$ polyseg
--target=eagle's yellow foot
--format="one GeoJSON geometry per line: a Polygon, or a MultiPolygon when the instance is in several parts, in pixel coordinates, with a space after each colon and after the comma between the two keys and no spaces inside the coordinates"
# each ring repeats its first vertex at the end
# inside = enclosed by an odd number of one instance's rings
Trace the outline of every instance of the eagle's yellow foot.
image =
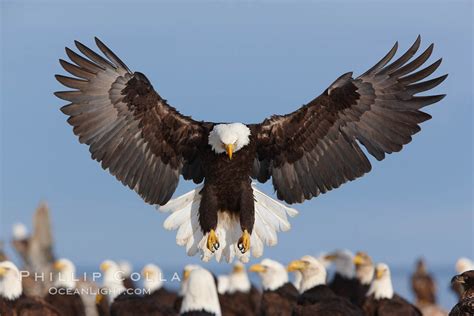
{"type": "Polygon", "coordinates": [[[220,245],[216,234],[214,230],[212,228],[208,234],[207,243],[207,248],[213,253],[217,250],[219,249],[220,245]]]}
{"type": "Polygon", "coordinates": [[[239,238],[238,243],[237,245],[242,254],[243,254],[250,250],[250,239],[251,237],[247,230],[245,229],[243,232],[242,236],[239,238]]]}

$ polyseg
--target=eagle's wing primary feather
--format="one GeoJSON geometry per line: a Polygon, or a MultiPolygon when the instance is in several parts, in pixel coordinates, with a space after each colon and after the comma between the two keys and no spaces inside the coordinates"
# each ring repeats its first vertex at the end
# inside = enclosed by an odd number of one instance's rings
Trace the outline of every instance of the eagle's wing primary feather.
{"type": "Polygon", "coordinates": [[[138,72],[133,73],[112,51],[96,38],[96,44],[105,56],[104,58],[79,42],[75,42],[77,48],[85,58],[66,47],[66,52],[73,64],[60,59],[61,66],[74,77],[56,76],[57,80],[64,85],[75,90],[56,92],[55,96],[71,102],[60,110],[69,116],[68,122],[74,127],[74,133],[79,136],[79,142],[88,144],[93,158],[125,185],[133,189],[148,203],[163,205],[170,199],[178,183],[180,173],[187,179],[193,179],[197,184],[203,180],[199,151],[207,142],[206,135],[211,123],[198,122],[181,114],[162,99],[145,76],[138,72]]]}
{"type": "Polygon", "coordinates": [[[403,146],[411,141],[411,136],[420,130],[419,124],[432,116],[419,110],[423,107],[441,100],[445,95],[421,96],[414,96],[418,93],[432,89],[441,83],[447,75],[424,81],[420,81],[433,73],[441,63],[440,59],[424,69],[418,70],[432,54],[433,44],[416,58],[412,59],[420,45],[420,36],[409,50],[394,62],[388,64],[395,54],[398,44],[396,43],[389,53],[370,69],[356,79],[352,79],[352,73],[346,73],[340,77],[318,97],[294,112],[287,115],[270,117],[260,124],[252,126],[257,142],[257,158],[254,164],[253,177],[263,183],[271,177],[278,197],[288,203],[301,202],[337,187],[346,182],[360,177],[371,170],[371,164],[359,146],[358,142],[365,146],[368,152],[379,160],[384,159],[386,153],[399,152],[403,146]]]}

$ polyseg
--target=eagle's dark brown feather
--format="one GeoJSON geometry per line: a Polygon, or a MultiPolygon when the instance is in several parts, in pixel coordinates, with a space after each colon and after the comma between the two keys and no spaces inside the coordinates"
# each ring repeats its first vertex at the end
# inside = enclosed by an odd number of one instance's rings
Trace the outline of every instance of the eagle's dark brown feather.
{"type": "Polygon", "coordinates": [[[65,294],[58,294],[60,293],[52,294],[48,294],[45,298],[46,301],[60,311],[62,315],[86,316],[85,306],[79,294],[75,293],[73,294],[65,292],[65,294]]]}
{"type": "Polygon", "coordinates": [[[329,287],[336,295],[347,298],[350,302],[359,306],[359,305],[364,297],[361,298],[362,285],[357,278],[348,278],[343,276],[336,272],[336,273],[331,281],[328,285],[329,287]]]}
{"type": "Polygon", "coordinates": [[[160,301],[151,296],[146,296],[144,297],[136,295],[130,295],[123,293],[116,297],[110,307],[110,316],[126,316],[139,315],[162,316],[173,316],[177,315],[173,308],[168,306],[164,306],[160,301]]]}
{"type": "MultiPolygon", "coordinates": [[[[177,293],[168,290],[163,287],[149,294],[150,297],[155,300],[159,302],[163,306],[174,309],[178,297],[177,293]]],[[[179,311],[179,308],[176,310],[179,311]]]]}
{"type": "Polygon", "coordinates": [[[295,307],[299,294],[297,290],[292,283],[287,282],[283,285],[275,290],[267,290],[263,291],[262,296],[260,310],[260,316],[288,316],[292,315],[293,309],[295,307]]]}
{"type": "Polygon", "coordinates": [[[343,297],[337,296],[327,285],[318,285],[302,293],[298,299],[297,304],[294,308],[293,313],[294,316],[308,316],[312,315],[331,316],[362,316],[363,312],[359,307],[350,303],[350,301],[343,297]]]}
{"type": "Polygon", "coordinates": [[[248,315],[250,316],[259,314],[261,294],[256,288],[252,286],[248,293],[238,291],[232,294],[228,293],[219,295],[219,300],[223,316],[231,316],[248,315]]]}
{"type": "Polygon", "coordinates": [[[41,298],[33,297],[28,297],[22,294],[19,298],[12,300],[8,300],[0,296],[0,315],[5,316],[58,316],[63,315],[61,312],[41,298]]]}
{"type": "Polygon", "coordinates": [[[319,96],[306,105],[294,112],[284,116],[274,116],[253,127],[256,131],[258,160],[254,164],[253,177],[263,183],[271,177],[279,198],[289,203],[301,202],[337,187],[346,182],[360,177],[371,170],[371,164],[360,148],[358,142],[365,146],[368,152],[379,160],[385,159],[385,154],[400,151],[404,145],[411,141],[411,136],[420,130],[419,124],[432,117],[419,109],[441,100],[445,95],[423,96],[415,96],[415,94],[434,88],[445,79],[446,75],[431,80],[419,82],[435,71],[440,64],[441,59],[426,68],[413,73],[423,65],[432,53],[433,45],[430,45],[426,51],[409,63],[421,44],[419,36],[410,49],[392,64],[387,65],[396,53],[397,43],[383,59],[361,76],[353,80],[352,73],[344,74],[319,96]]]}
{"type": "Polygon", "coordinates": [[[79,136],[80,142],[88,144],[93,158],[98,161],[124,184],[137,191],[147,203],[164,205],[174,193],[181,173],[187,179],[193,179],[197,184],[203,180],[199,151],[203,145],[207,145],[207,137],[211,124],[194,121],[189,117],[184,116],[166,103],[154,89],[146,77],[140,73],[132,73],[122,61],[100,41],[96,39],[97,46],[108,59],[97,54],[76,40],[76,46],[87,58],[83,57],[67,48],[66,53],[74,64],[61,60],[61,64],[66,71],[79,78],[73,78],[57,75],[57,80],[66,86],[77,90],[56,92],[56,96],[72,103],[63,107],[62,111],[71,117],[67,121],[74,126],[74,133],[79,136]]]}
{"type": "Polygon", "coordinates": [[[452,284],[457,284],[461,286],[463,290],[462,296],[460,297],[460,301],[453,307],[448,316],[463,316],[474,315],[474,270],[470,270],[456,276],[452,280],[452,284]]]}
{"type": "Polygon", "coordinates": [[[411,304],[403,298],[394,293],[394,296],[390,299],[385,298],[381,299],[375,299],[374,295],[370,295],[366,300],[363,306],[363,310],[367,316],[387,315],[414,316],[421,316],[422,314],[420,310],[415,306],[411,304]]]}

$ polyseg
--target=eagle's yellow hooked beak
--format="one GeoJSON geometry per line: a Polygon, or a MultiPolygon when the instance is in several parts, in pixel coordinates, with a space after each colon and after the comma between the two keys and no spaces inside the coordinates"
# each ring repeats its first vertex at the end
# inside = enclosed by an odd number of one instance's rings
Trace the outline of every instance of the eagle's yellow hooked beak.
{"type": "Polygon", "coordinates": [[[142,271],[142,276],[143,276],[148,279],[149,278],[153,277],[154,273],[155,272],[150,269],[144,268],[142,271]]]}
{"type": "Polygon", "coordinates": [[[266,270],[265,266],[264,266],[260,264],[255,264],[253,265],[249,268],[250,273],[251,272],[259,272],[257,273],[265,272],[266,270]]]}
{"type": "Polygon", "coordinates": [[[225,147],[225,149],[230,160],[232,159],[233,151],[234,149],[234,145],[232,144],[226,144],[225,147]]]}
{"type": "Polygon", "coordinates": [[[337,256],[334,254],[327,254],[329,255],[325,255],[324,258],[325,260],[329,261],[333,261],[335,260],[337,256]]]}
{"type": "Polygon", "coordinates": [[[64,263],[60,261],[56,261],[55,263],[54,261],[53,267],[56,271],[60,271],[65,267],[64,263]]]}
{"type": "Polygon", "coordinates": [[[239,273],[245,271],[245,270],[244,266],[240,265],[234,265],[233,269],[233,273],[239,273]]]}
{"type": "Polygon", "coordinates": [[[356,255],[353,259],[353,263],[356,265],[361,265],[365,263],[365,262],[364,258],[360,255],[356,255]]]}
{"type": "Polygon", "coordinates": [[[287,271],[289,272],[300,271],[305,269],[306,268],[308,264],[304,261],[300,260],[295,260],[291,262],[290,263],[287,267],[287,271]]]}
{"type": "Polygon", "coordinates": [[[100,269],[102,272],[106,272],[110,267],[110,264],[106,262],[105,262],[100,265],[100,269]]]}
{"type": "Polygon", "coordinates": [[[102,301],[104,297],[102,294],[98,293],[97,292],[95,299],[96,306],[97,305],[99,305],[102,301]]]}
{"type": "Polygon", "coordinates": [[[375,278],[377,279],[381,279],[383,275],[383,273],[384,271],[380,269],[376,269],[375,278]]]}
{"type": "Polygon", "coordinates": [[[189,277],[191,273],[192,272],[188,270],[184,270],[183,273],[183,280],[185,280],[189,279],[189,277]]]}

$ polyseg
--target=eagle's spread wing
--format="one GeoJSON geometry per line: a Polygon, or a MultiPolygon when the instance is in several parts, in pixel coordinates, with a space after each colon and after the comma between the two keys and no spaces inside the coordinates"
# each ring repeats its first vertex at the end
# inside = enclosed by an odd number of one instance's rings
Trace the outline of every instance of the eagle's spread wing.
{"type": "Polygon", "coordinates": [[[445,95],[423,96],[414,96],[418,93],[432,89],[442,82],[447,75],[425,81],[421,81],[435,71],[441,63],[440,59],[424,69],[419,70],[432,53],[433,44],[416,58],[412,59],[421,44],[419,36],[410,49],[397,60],[387,65],[396,53],[397,43],[383,59],[365,73],[355,79],[348,73],[341,76],[321,95],[295,112],[282,116],[274,116],[253,127],[257,143],[257,158],[254,165],[253,177],[264,183],[271,177],[278,197],[288,203],[301,202],[337,187],[346,182],[360,177],[371,170],[371,164],[359,146],[357,141],[364,145],[369,153],[379,160],[384,159],[386,153],[399,152],[403,146],[411,141],[411,136],[420,130],[419,124],[431,118],[429,114],[420,111],[421,108],[441,100],[445,95]]]}
{"type": "Polygon", "coordinates": [[[74,64],[59,60],[64,69],[77,78],[56,75],[57,80],[66,86],[76,90],[54,93],[57,97],[71,102],[62,108],[62,112],[70,116],[68,121],[74,128],[74,133],[79,136],[79,142],[88,144],[93,158],[125,185],[133,189],[148,203],[163,205],[170,199],[178,183],[180,173],[199,184],[203,179],[199,154],[199,149],[208,142],[206,136],[210,124],[195,121],[188,117],[182,115],[166,103],[154,89],[143,73],[131,72],[119,58],[97,38],[95,42],[106,58],[102,57],[77,41],[77,47],[84,57],[67,48],[66,53],[74,64]]]}

